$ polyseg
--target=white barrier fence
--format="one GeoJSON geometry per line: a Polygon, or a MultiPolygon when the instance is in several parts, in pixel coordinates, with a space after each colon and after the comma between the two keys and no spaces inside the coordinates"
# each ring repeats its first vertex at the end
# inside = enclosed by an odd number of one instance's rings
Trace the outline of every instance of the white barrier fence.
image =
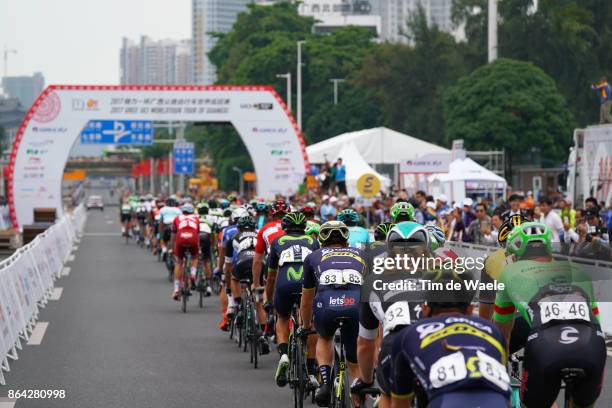
{"type": "MultiPolygon", "coordinates": [[[[594,278],[593,284],[596,298],[601,300],[598,303],[600,315],[600,320],[603,331],[608,335],[612,335],[612,262],[608,262],[591,259],[571,257],[563,255],[555,254],[554,258],[560,260],[567,260],[577,264],[587,273],[594,278]]],[[[485,257],[499,248],[495,247],[457,242],[446,242],[445,247],[452,248],[460,257],[485,257]]]]}
{"type": "Polygon", "coordinates": [[[18,351],[22,349],[22,341],[27,342],[37,320],[39,309],[46,305],[49,297],[53,290],[55,280],[60,277],[64,264],[72,250],[74,242],[78,240],[83,230],[86,219],[86,212],[84,206],[80,205],[70,214],[66,214],[56,223],[28,244],[19,249],[10,257],[0,263],[0,385],[5,385],[4,372],[10,371],[9,360],[18,360],[18,351]]]}

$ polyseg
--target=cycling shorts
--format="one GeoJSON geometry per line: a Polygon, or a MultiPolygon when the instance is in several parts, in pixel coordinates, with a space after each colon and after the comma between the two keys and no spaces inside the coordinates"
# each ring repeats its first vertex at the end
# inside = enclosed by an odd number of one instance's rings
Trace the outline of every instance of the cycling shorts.
{"type": "Polygon", "coordinates": [[[178,259],[182,259],[185,255],[186,252],[190,252],[192,259],[198,256],[199,250],[199,241],[197,233],[189,233],[179,232],[176,237],[174,249],[174,253],[178,259]]]}
{"type": "Polygon", "coordinates": [[[393,375],[392,364],[392,354],[393,342],[400,330],[399,329],[406,326],[397,326],[396,329],[383,338],[380,347],[377,370],[376,371],[376,379],[382,392],[387,395],[391,395],[391,380],[393,375]]]}
{"type": "Polygon", "coordinates": [[[436,396],[427,406],[427,408],[448,408],[467,407],[490,408],[510,408],[510,404],[508,398],[503,394],[488,390],[471,390],[469,391],[453,391],[436,396]]]}
{"type": "Polygon", "coordinates": [[[277,313],[281,316],[286,318],[290,317],[292,305],[297,301],[299,306],[299,301],[302,289],[302,281],[300,280],[294,281],[286,279],[286,276],[281,276],[287,274],[287,272],[281,269],[277,274],[275,285],[274,300],[274,307],[277,313]]]}
{"type": "Polygon", "coordinates": [[[578,368],[585,371],[585,378],[575,380],[572,394],[574,402],[579,406],[591,406],[600,396],[607,353],[604,339],[600,327],[589,324],[570,322],[560,322],[550,326],[532,330],[526,345],[525,350],[521,391],[521,399],[527,407],[550,407],[557,397],[561,384],[561,370],[565,368],[578,368]]]}
{"type": "Polygon", "coordinates": [[[131,220],[131,214],[129,213],[121,213],[121,223],[130,222],[131,220]]]}
{"type": "Polygon", "coordinates": [[[353,363],[357,363],[357,339],[359,332],[359,313],[360,289],[338,289],[336,290],[325,290],[317,293],[314,302],[314,323],[316,331],[321,337],[329,339],[333,337],[339,325],[336,319],[340,317],[345,317],[351,319],[344,322],[341,330],[342,340],[344,344],[347,361],[353,363]]]}
{"type": "Polygon", "coordinates": [[[210,259],[211,257],[211,238],[210,234],[200,232],[199,234],[199,238],[201,253],[201,258],[205,261],[210,259]]]}
{"type": "Polygon", "coordinates": [[[170,243],[171,237],[171,232],[172,234],[171,228],[173,228],[169,225],[166,225],[164,229],[162,238],[165,243],[170,243]]]}

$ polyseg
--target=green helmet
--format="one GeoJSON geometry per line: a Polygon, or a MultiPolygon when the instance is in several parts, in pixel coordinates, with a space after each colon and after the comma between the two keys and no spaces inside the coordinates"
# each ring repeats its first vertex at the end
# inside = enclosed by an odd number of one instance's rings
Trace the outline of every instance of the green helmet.
{"type": "Polygon", "coordinates": [[[318,236],[319,232],[320,226],[318,223],[311,221],[307,221],[307,225],[306,227],[305,234],[310,235],[318,236]]]}
{"type": "Polygon", "coordinates": [[[410,221],[405,221],[394,225],[392,229],[388,233],[386,239],[387,245],[404,242],[421,243],[425,244],[428,249],[429,247],[429,234],[426,228],[422,225],[416,222],[410,221]]]}
{"type": "Polygon", "coordinates": [[[281,226],[284,231],[294,230],[304,231],[306,227],[307,223],[306,218],[301,212],[289,212],[282,217],[281,226]]]}
{"type": "Polygon", "coordinates": [[[530,244],[539,243],[545,250],[547,254],[552,254],[552,232],[546,225],[536,222],[527,222],[515,227],[508,235],[506,242],[506,252],[515,256],[520,259],[524,256],[527,249],[530,244]]]}
{"type": "Polygon", "coordinates": [[[406,202],[397,202],[391,207],[390,212],[391,218],[394,223],[398,223],[398,218],[403,215],[406,218],[401,221],[414,221],[415,217],[415,213],[414,208],[410,203],[406,202]]]}
{"type": "Polygon", "coordinates": [[[338,232],[343,240],[347,243],[349,236],[349,230],[347,226],[343,222],[339,221],[327,221],[320,227],[318,237],[319,242],[323,245],[327,243],[331,236],[334,232],[338,232]]]}

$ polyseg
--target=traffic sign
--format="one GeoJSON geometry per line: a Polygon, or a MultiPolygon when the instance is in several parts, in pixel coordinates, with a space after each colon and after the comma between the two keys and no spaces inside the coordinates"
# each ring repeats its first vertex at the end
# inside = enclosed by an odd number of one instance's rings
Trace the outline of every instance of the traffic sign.
{"type": "Polygon", "coordinates": [[[129,145],[149,145],[153,144],[153,134],[154,130],[152,121],[113,120],[90,120],[81,132],[81,144],[106,144],[129,145]]]}
{"type": "Polygon", "coordinates": [[[175,142],[173,151],[174,159],[174,174],[193,174],[194,170],[194,159],[195,153],[194,144],[189,142],[175,142]]]}
{"type": "Polygon", "coordinates": [[[372,198],[380,192],[381,184],[379,178],[375,174],[367,173],[361,176],[357,181],[357,190],[360,195],[364,198],[368,199],[372,198]]]}

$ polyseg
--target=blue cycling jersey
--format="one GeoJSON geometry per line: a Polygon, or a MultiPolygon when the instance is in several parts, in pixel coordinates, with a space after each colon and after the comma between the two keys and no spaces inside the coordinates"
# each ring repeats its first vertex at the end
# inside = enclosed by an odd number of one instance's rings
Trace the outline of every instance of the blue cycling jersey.
{"type": "Polygon", "coordinates": [[[361,248],[365,247],[370,241],[370,235],[368,230],[362,227],[358,226],[349,226],[349,237],[348,242],[350,247],[361,248]]]}

